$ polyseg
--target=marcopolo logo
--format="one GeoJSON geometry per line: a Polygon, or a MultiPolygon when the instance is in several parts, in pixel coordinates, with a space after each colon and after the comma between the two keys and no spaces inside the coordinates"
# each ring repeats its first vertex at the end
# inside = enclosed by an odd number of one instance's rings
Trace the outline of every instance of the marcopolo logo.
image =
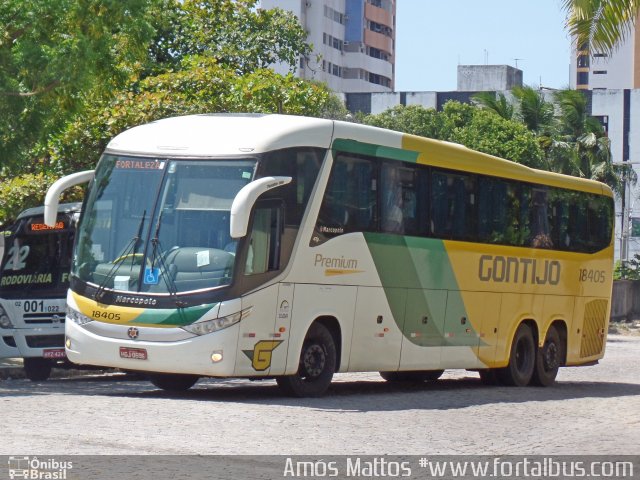
{"type": "Polygon", "coordinates": [[[72,461],[62,461],[51,458],[41,459],[37,457],[17,456],[10,456],[8,460],[9,477],[11,480],[18,479],[41,480],[66,480],[68,471],[73,468],[72,461]]]}

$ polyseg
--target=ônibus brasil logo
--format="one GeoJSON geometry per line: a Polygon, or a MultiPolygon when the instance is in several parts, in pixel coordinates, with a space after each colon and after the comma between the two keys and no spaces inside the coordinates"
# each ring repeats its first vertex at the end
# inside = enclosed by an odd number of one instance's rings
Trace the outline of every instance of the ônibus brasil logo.
{"type": "Polygon", "coordinates": [[[73,468],[72,461],[62,461],[51,458],[41,460],[36,457],[20,456],[9,456],[8,461],[9,477],[11,480],[18,479],[41,480],[67,480],[67,471],[73,468]]]}

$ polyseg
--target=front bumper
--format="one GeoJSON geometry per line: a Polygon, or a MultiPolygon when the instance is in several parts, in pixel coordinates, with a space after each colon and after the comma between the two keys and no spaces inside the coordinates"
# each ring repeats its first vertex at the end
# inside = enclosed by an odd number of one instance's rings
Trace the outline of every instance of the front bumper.
{"type": "Polygon", "coordinates": [[[0,329],[0,358],[16,358],[43,357],[45,351],[48,350],[64,349],[64,327],[61,325],[54,327],[43,327],[23,329],[19,328],[7,329],[0,329]]]}
{"type": "Polygon", "coordinates": [[[115,338],[98,335],[67,319],[65,330],[67,344],[66,353],[69,360],[78,364],[117,368],[132,370],[165,373],[191,374],[204,376],[223,377],[233,376],[235,368],[236,350],[240,328],[238,324],[210,334],[181,340],[172,340],[183,330],[176,328],[140,327],[140,330],[153,329],[155,341],[148,341],[125,339],[129,326],[124,325],[116,327],[123,331],[115,338]],[[145,349],[147,359],[123,358],[121,354],[121,347],[132,349],[145,349]],[[214,364],[211,358],[213,352],[222,352],[222,360],[214,364]],[[166,341],[158,341],[163,334],[170,340],[166,341]]]}

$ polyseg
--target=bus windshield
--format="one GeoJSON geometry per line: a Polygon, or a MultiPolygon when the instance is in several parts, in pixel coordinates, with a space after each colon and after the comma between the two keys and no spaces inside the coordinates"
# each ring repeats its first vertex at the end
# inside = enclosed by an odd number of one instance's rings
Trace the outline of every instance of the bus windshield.
{"type": "Polygon", "coordinates": [[[44,225],[42,216],[21,218],[11,229],[10,233],[5,239],[5,249],[1,264],[0,279],[0,297],[9,298],[18,295],[24,296],[28,291],[37,291],[40,296],[64,296],[69,284],[69,273],[72,247],[73,243],[73,228],[69,225],[70,219],[58,220],[55,227],[49,228],[44,225]]]}
{"type": "Polygon", "coordinates": [[[214,288],[230,284],[234,270],[236,245],[229,233],[230,211],[232,202],[239,190],[253,179],[256,159],[175,160],[119,156],[105,154],[96,171],[95,184],[91,190],[79,228],[79,236],[72,271],[80,280],[105,288],[121,291],[155,293],[175,293],[214,288]]]}

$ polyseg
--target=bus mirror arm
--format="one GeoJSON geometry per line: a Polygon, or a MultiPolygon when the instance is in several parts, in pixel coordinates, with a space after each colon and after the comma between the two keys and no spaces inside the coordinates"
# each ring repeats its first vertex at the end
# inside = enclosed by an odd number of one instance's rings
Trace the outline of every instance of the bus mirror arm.
{"type": "Polygon", "coordinates": [[[247,233],[250,214],[253,206],[259,197],[264,193],[272,189],[288,184],[292,181],[292,177],[279,176],[275,177],[264,177],[251,182],[244,186],[238,193],[234,199],[231,207],[230,222],[230,236],[235,239],[244,237],[247,233]]]}
{"type": "Polygon", "coordinates": [[[73,186],[89,182],[94,178],[95,172],[94,170],[89,170],[68,175],[59,179],[51,185],[47,191],[44,203],[44,223],[52,228],[56,221],[60,195],[67,189],[73,186]]]}

